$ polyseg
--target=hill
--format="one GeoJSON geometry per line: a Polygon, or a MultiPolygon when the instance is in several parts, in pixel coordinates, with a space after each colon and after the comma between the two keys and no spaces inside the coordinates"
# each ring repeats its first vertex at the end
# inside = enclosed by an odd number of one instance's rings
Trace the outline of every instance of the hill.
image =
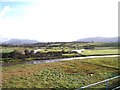
{"type": "Polygon", "coordinates": [[[11,39],[9,40],[1,43],[6,44],[11,44],[15,45],[26,44],[32,44],[40,42],[36,40],[23,39],[11,39]]]}
{"type": "Polygon", "coordinates": [[[118,40],[118,37],[112,37],[108,38],[104,37],[92,37],[88,38],[78,39],[77,42],[83,42],[81,41],[88,42],[118,42],[119,41],[120,43],[120,36],[118,40]]]}

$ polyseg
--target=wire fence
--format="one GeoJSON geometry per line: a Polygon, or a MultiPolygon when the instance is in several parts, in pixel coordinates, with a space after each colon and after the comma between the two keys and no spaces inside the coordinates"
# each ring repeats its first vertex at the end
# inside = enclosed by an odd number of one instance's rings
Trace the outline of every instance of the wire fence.
{"type": "MultiPolygon", "coordinates": [[[[83,90],[87,88],[91,89],[90,88],[90,87],[100,84],[105,83],[106,87],[105,85],[106,90],[110,89],[109,88],[109,83],[107,83],[111,80],[116,79],[120,77],[120,74],[119,76],[115,76],[115,77],[104,80],[99,82],[88,85],[74,90],[83,90]]],[[[120,86],[115,87],[117,88],[115,88],[111,90],[116,90],[120,89],[120,86]]]]}

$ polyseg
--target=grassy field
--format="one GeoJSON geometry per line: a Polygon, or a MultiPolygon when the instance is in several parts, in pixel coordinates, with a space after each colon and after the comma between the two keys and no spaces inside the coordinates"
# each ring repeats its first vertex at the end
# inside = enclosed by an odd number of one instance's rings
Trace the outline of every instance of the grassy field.
{"type": "Polygon", "coordinates": [[[22,51],[24,51],[26,49],[30,50],[34,50],[36,48],[31,48],[19,47],[2,47],[0,53],[2,52],[3,53],[9,53],[15,50],[22,51]]]}
{"type": "Polygon", "coordinates": [[[73,53],[71,54],[62,54],[63,57],[67,57],[66,56],[68,57],[66,58],[71,57],[79,56],[79,54],[73,53]]]}
{"type": "Polygon", "coordinates": [[[4,53],[9,53],[13,51],[13,49],[9,49],[11,48],[7,49],[2,49],[1,52],[4,53]]]}
{"type": "Polygon", "coordinates": [[[108,49],[98,50],[92,49],[94,50],[86,50],[80,54],[87,55],[99,55],[112,54],[118,54],[118,49],[108,49]]]}
{"type": "MultiPolygon", "coordinates": [[[[15,50],[22,51],[26,50],[24,49],[32,50],[36,50],[38,48],[29,48],[17,47],[12,48],[10,47],[6,47],[8,48],[3,47],[3,49],[2,47],[0,52],[5,53],[9,53],[15,50]]],[[[54,48],[50,49],[42,49],[38,52],[44,52],[42,53],[51,52],[55,52],[62,51],[62,49],[58,48],[54,48]]],[[[64,47],[64,51],[69,51],[71,49],[65,49],[64,47]]]]}
{"type": "MultiPolygon", "coordinates": [[[[101,55],[106,54],[118,54],[118,49],[115,49],[111,47],[98,47],[100,48],[96,47],[95,49],[86,50],[81,54],[86,55],[92,55],[103,54],[101,55]]],[[[70,49],[66,48],[68,49],[64,48],[63,49],[57,48],[54,48],[50,49],[42,49],[38,52],[44,52],[42,53],[51,52],[63,51],[62,50],[66,51],[75,50],[73,49],[72,49],[68,48],[70,49]]],[[[26,48],[22,48],[18,47],[20,48],[14,47],[16,48],[2,48],[1,52],[3,53],[7,53],[11,52],[16,49],[16,50],[20,51],[24,51],[26,48]]],[[[35,50],[35,48],[27,48],[29,50],[35,50]]],[[[78,50],[79,50],[79,49],[78,48],[78,50]]]]}
{"type": "MultiPolygon", "coordinates": [[[[78,88],[82,86],[83,86],[100,81],[117,75],[118,73],[119,68],[118,63],[118,58],[116,57],[112,57],[114,58],[99,58],[93,59],[79,60],[75,60],[58,62],[48,63],[36,65],[17,65],[13,66],[5,67],[2,68],[2,82],[3,88],[63,88],[63,89],[67,88],[69,89],[74,88],[78,88]]],[[[104,85],[103,86],[104,88],[104,85]]]]}

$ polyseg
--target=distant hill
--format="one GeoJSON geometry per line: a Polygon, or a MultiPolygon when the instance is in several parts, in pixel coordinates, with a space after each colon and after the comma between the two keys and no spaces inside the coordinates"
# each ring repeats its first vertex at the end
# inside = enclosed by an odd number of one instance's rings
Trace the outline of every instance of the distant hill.
{"type": "Polygon", "coordinates": [[[6,44],[11,44],[15,45],[26,44],[30,44],[39,43],[39,41],[26,39],[11,39],[9,40],[1,43],[6,44]]]}
{"type": "Polygon", "coordinates": [[[0,37],[0,44],[2,44],[2,43],[7,41],[11,39],[7,38],[4,38],[0,37]]]}
{"type": "Polygon", "coordinates": [[[120,43],[120,36],[118,40],[118,37],[104,38],[106,37],[92,37],[88,38],[78,39],[77,42],[83,42],[81,41],[88,42],[93,42],[91,41],[96,42],[118,42],[119,41],[120,43]]]}

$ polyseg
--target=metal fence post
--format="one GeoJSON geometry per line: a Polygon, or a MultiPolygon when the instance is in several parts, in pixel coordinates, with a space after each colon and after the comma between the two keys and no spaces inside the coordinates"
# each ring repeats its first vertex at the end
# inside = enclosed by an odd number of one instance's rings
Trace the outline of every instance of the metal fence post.
{"type": "Polygon", "coordinates": [[[106,90],[108,90],[108,81],[106,81],[106,90]]]}

